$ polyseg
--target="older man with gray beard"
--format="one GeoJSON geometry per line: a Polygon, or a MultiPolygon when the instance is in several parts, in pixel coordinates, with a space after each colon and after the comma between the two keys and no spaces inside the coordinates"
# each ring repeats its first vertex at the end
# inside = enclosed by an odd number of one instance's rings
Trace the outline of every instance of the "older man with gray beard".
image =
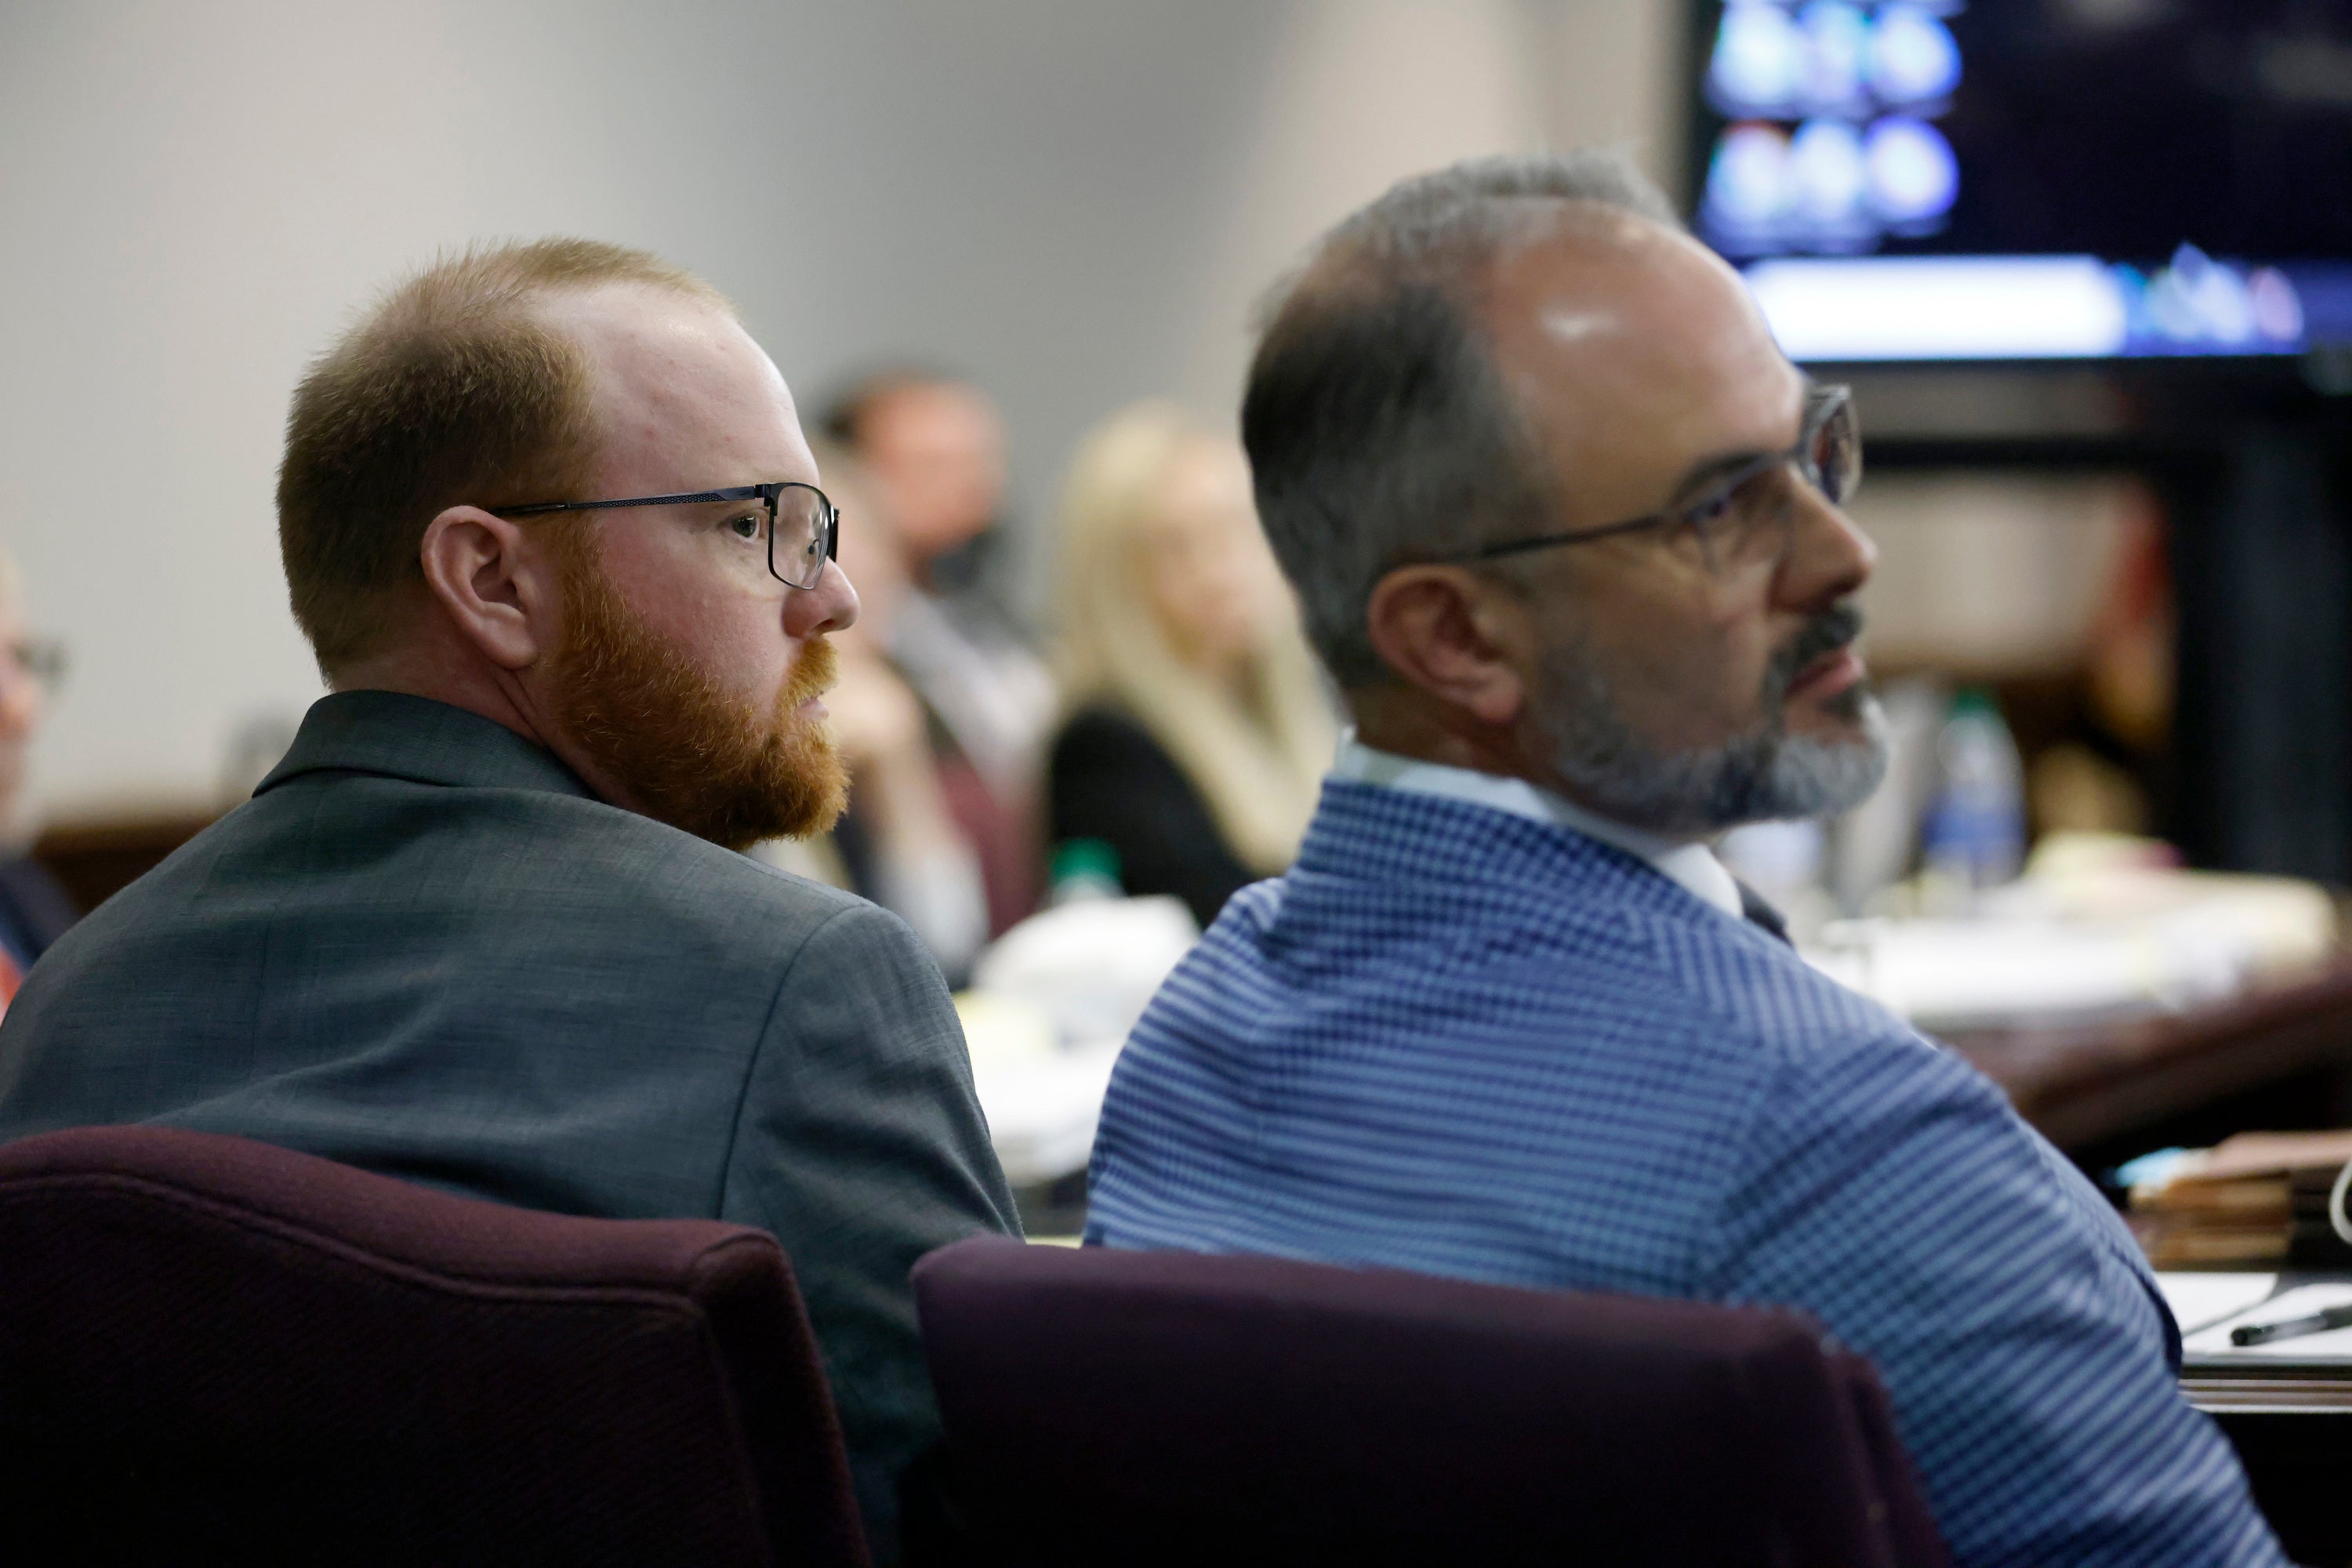
{"type": "Polygon", "coordinates": [[[1885,765],[1880,720],[1853,644],[1874,550],[1839,507],[1860,474],[1859,437],[1845,390],[1811,384],[1782,357],[1734,273],[1682,233],[1656,193],[1611,159],[1475,162],[1403,184],[1339,226],[1277,300],[1253,365],[1243,416],[1263,521],[1354,721],[1293,871],[1238,893],[1137,1026],[1111,1083],[1095,1154],[1090,1240],[1112,1246],[1265,1252],[1538,1286],[1801,1306],[1878,1365],[1954,1559],[1962,1564],[2251,1564],[2282,1561],[2226,1443],[2177,1392],[2178,1331],[2129,1237],[2101,1197],[1969,1067],[1806,966],[1710,851],[1711,837],[1740,822],[1839,811],[1867,796],[1885,765]]]}

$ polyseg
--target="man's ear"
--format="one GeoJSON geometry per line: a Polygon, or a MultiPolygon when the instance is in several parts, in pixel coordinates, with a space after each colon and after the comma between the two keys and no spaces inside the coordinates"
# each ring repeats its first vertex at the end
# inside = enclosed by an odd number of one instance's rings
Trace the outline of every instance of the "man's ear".
{"type": "Polygon", "coordinates": [[[1534,646],[1526,611],[1517,599],[1462,567],[1416,564],[1390,572],[1375,586],[1367,609],[1367,630],[1374,649],[1401,680],[1497,729],[1515,723],[1527,705],[1527,684],[1520,672],[1534,646]]]}
{"type": "Polygon", "coordinates": [[[420,561],[429,590],[463,639],[493,663],[507,669],[521,669],[534,663],[551,645],[556,593],[552,563],[519,524],[472,506],[457,506],[437,514],[426,527],[420,548],[420,561]]]}

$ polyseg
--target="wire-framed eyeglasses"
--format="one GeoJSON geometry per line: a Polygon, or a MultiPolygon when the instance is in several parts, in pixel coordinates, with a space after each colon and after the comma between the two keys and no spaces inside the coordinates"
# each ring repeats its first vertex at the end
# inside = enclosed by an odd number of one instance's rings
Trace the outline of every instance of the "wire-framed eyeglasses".
{"type": "Polygon", "coordinates": [[[656,506],[759,501],[761,509],[729,517],[721,526],[746,543],[763,543],[769,574],[789,586],[808,591],[818,586],[825,563],[835,558],[840,511],[816,486],[793,481],[775,481],[696,492],[600,500],[544,502],[489,509],[500,515],[512,517],[572,510],[593,510],[656,506]]]}
{"type": "Polygon", "coordinates": [[[1859,485],[1862,469],[1861,440],[1848,385],[1826,385],[1809,388],[1799,441],[1787,450],[1740,459],[1722,471],[1704,478],[1694,498],[1658,512],[1596,527],[1486,545],[1456,559],[1482,561],[1655,529],[1671,542],[1690,537],[1710,571],[1725,574],[1762,563],[1777,563],[1786,553],[1793,521],[1792,499],[1783,477],[1789,469],[1834,506],[1844,504],[1859,485]]]}

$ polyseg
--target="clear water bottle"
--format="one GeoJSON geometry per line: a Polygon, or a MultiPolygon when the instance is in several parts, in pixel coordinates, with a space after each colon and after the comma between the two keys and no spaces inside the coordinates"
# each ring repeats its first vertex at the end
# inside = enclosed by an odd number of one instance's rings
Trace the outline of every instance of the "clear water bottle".
{"type": "Polygon", "coordinates": [[[2025,845],[2025,809],[2022,768],[2019,752],[1990,693],[1971,689],[1957,696],[1937,741],[1940,782],[1924,827],[1923,847],[1927,871],[1971,892],[2013,880],[2021,865],[2025,845]]]}
{"type": "Polygon", "coordinates": [[[1055,907],[1095,900],[1116,900],[1124,897],[1118,853],[1111,844],[1097,838],[1078,838],[1062,842],[1054,851],[1049,872],[1049,906],[1055,907]]]}

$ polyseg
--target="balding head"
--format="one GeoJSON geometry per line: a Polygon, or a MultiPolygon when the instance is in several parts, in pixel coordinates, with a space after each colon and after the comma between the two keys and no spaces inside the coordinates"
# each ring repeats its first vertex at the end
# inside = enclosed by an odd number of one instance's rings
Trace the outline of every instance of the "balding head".
{"type": "Polygon", "coordinates": [[[427,522],[453,502],[495,507],[585,493],[599,433],[588,365],[570,329],[577,311],[552,320],[550,304],[619,286],[690,300],[731,321],[731,308],[701,279],[646,252],[580,238],[478,248],[437,261],[395,286],[312,365],[293,398],[278,489],[281,552],[294,612],[327,674],[379,650],[423,589],[417,550],[427,522]]]}
{"type": "Polygon", "coordinates": [[[1547,532],[1601,525],[1652,510],[1681,483],[1690,462],[1728,450],[1769,450],[1785,444],[1802,399],[1804,381],[1780,353],[1752,298],[1729,266],[1689,236],[1633,215],[1588,203],[1564,203],[1527,216],[1508,244],[1490,256],[1474,284],[1476,332],[1515,426],[1551,484],[1547,532]]]}
{"type": "Polygon", "coordinates": [[[1494,158],[1469,162],[1402,184],[1331,231],[1297,277],[1276,294],[1250,374],[1242,417],[1262,518],[1276,555],[1299,595],[1309,636],[1342,688],[1379,684],[1388,674],[1365,634],[1365,606],[1381,574],[1402,562],[1434,559],[1544,521],[1554,503],[1551,486],[1495,362],[1482,302],[1497,264],[1538,237],[1574,228],[1598,254],[1681,241],[1676,218],[1660,193],[1620,157],[1588,153],[1565,158],[1494,158]]]}

